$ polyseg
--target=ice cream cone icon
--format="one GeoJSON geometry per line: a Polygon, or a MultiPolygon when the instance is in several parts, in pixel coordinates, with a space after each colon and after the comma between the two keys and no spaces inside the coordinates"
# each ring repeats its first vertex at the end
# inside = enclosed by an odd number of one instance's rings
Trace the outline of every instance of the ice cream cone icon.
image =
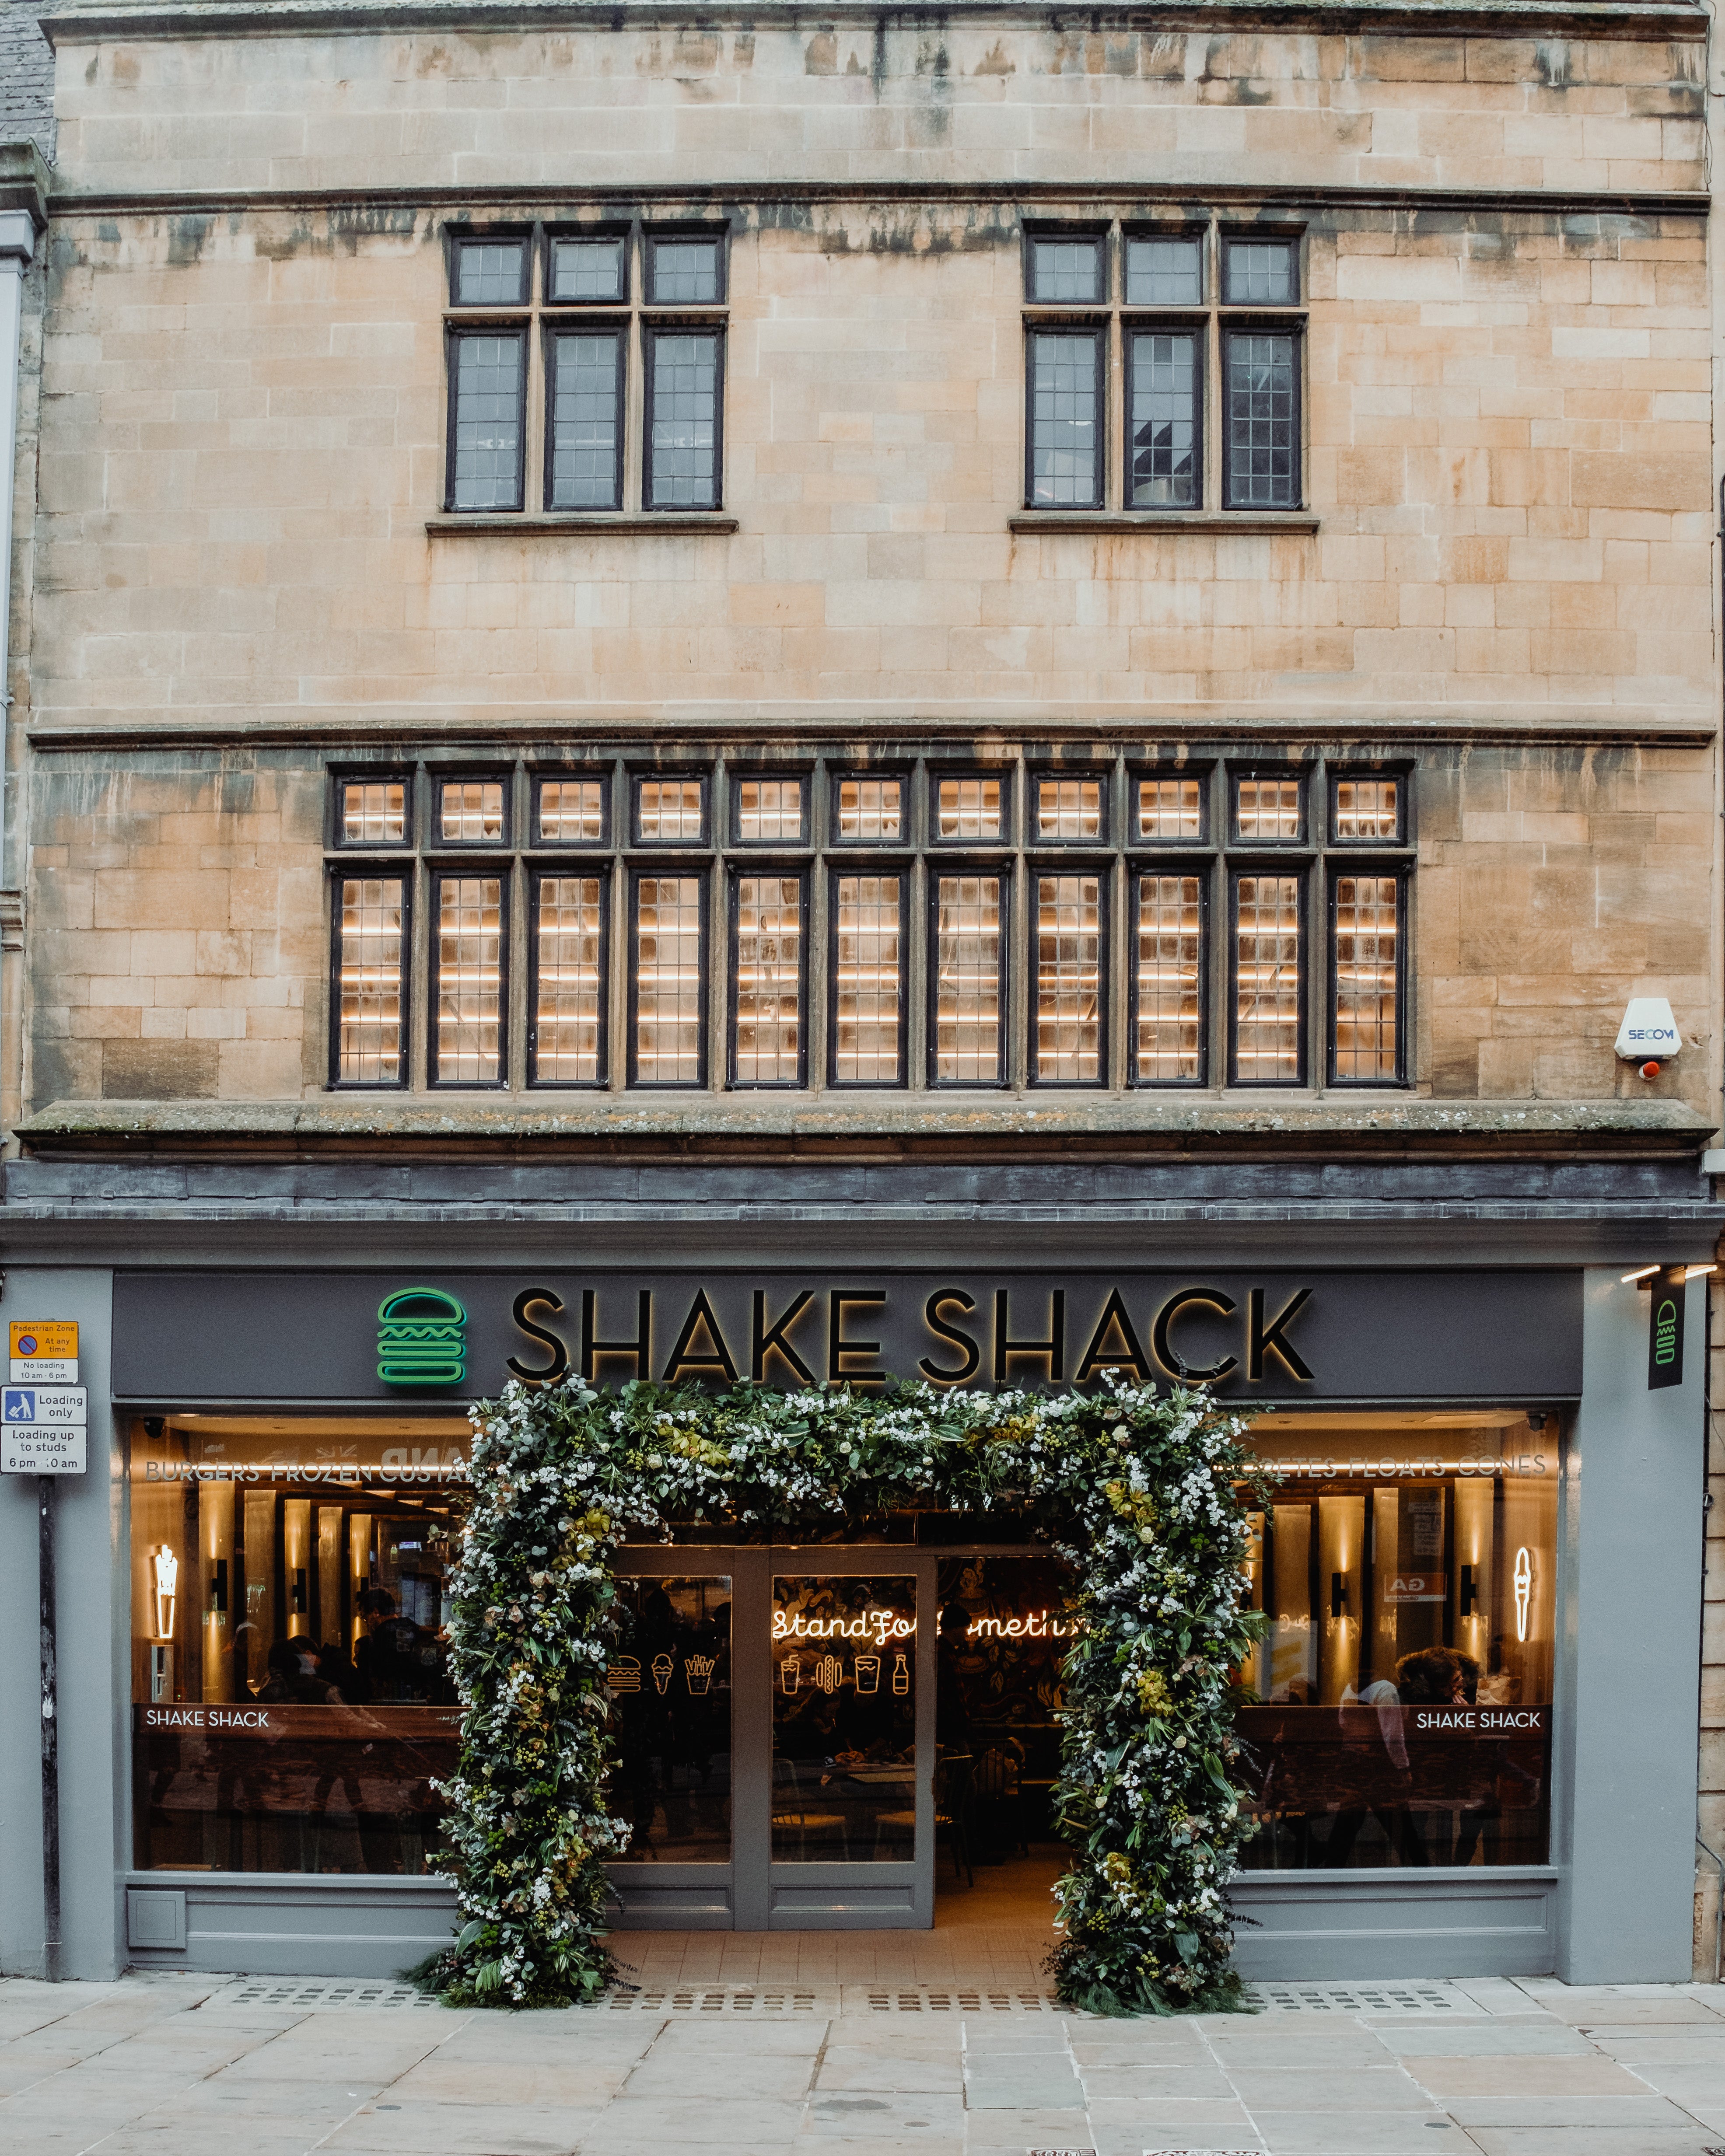
{"type": "Polygon", "coordinates": [[[872,1694],[878,1691],[880,1665],[879,1656],[859,1654],[855,1661],[855,1688],[859,1694],[872,1694]]]}
{"type": "Polygon", "coordinates": [[[667,1654],[662,1653],[655,1657],[651,1666],[651,1671],[657,1691],[662,1695],[665,1693],[675,1667],[672,1658],[667,1654]]]}
{"type": "Polygon", "coordinates": [[[892,1691],[897,1695],[906,1695],[910,1690],[910,1676],[906,1656],[901,1652],[895,1655],[891,1685],[892,1691]]]}
{"type": "Polygon", "coordinates": [[[783,1691],[788,1695],[797,1693],[800,1681],[800,1657],[793,1655],[785,1656],[780,1663],[780,1679],[783,1691]]]}
{"type": "Polygon", "coordinates": [[[685,1660],[684,1666],[686,1682],[691,1695],[703,1696],[708,1693],[715,1662],[713,1658],[695,1656],[685,1660]]]}

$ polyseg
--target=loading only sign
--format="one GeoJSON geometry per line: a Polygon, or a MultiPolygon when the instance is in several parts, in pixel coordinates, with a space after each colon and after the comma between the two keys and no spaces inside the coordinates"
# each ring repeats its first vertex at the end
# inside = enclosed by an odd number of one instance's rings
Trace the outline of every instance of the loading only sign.
{"type": "Polygon", "coordinates": [[[84,1387],[8,1384],[0,1388],[0,1472],[39,1474],[83,1474],[86,1467],[87,1392],[84,1387]]]}

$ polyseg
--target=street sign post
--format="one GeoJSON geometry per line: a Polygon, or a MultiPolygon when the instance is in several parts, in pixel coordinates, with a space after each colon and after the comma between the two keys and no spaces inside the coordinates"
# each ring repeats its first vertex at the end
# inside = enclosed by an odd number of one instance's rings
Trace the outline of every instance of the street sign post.
{"type": "Polygon", "coordinates": [[[13,1383],[75,1385],[79,1383],[79,1326],[75,1321],[13,1321],[8,1327],[9,1361],[8,1376],[13,1383]]]}

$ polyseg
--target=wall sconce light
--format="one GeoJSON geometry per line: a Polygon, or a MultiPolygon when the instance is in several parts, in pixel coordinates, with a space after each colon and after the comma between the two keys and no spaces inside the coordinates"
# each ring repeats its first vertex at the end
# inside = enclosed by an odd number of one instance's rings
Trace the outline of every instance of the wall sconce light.
{"type": "Polygon", "coordinates": [[[1330,1594],[1330,1613],[1332,1619],[1339,1620],[1343,1616],[1347,1605],[1347,1588],[1345,1573],[1339,1570],[1332,1573],[1330,1594]]]}
{"type": "Polygon", "coordinates": [[[163,1544],[153,1553],[152,1566],[157,1638],[168,1643],[173,1637],[178,1561],[171,1547],[163,1544]]]}
{"type": "Polygon", "coordinates": [[[1513,1582],[1517,1640],[1522,1643],[1526,1642],[1532,1586],[1532,1569],[1530,1553],[1526,1547],[1520,1547],[1516,1553],[1513,1582]]]}
{"type": "Polygon", "coordinates": [[[1478,1599],[1478,1586],[1476,1566],[1464,1563],[1461,1567],[1460,1603],[1460,1614],[1465,1618],[1476,1609],[1478,1599]]]}
{"type": "Polygon", "coordinates": [[[215,1613],[225,1613],[228,1609],[228,1560],[218,1558],[214,1561],[210,1583],[209,1609],[215,1613]]]}

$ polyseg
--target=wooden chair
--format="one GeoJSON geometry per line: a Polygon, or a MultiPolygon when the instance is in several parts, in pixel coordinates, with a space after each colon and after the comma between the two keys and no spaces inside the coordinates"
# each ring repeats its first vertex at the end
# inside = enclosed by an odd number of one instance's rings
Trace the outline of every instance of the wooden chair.
{"type": "Polygon", "coordinates": [[[810,1844],[819,1845],[836,1838],[839,1845],[839,1861],[850,1861],[850,1820],[846,1812],[810,1809],[803,1783],[805,1771],[816,1778],[817,1804],[823,1799],[818,1785],[819,1768],[780,1758],[773,1765],[774,1789],[771,1817],[775,1844],[782,1832],[793,1836],[797,1844],[797,1861],[809,1861],[810,1844]]]}

